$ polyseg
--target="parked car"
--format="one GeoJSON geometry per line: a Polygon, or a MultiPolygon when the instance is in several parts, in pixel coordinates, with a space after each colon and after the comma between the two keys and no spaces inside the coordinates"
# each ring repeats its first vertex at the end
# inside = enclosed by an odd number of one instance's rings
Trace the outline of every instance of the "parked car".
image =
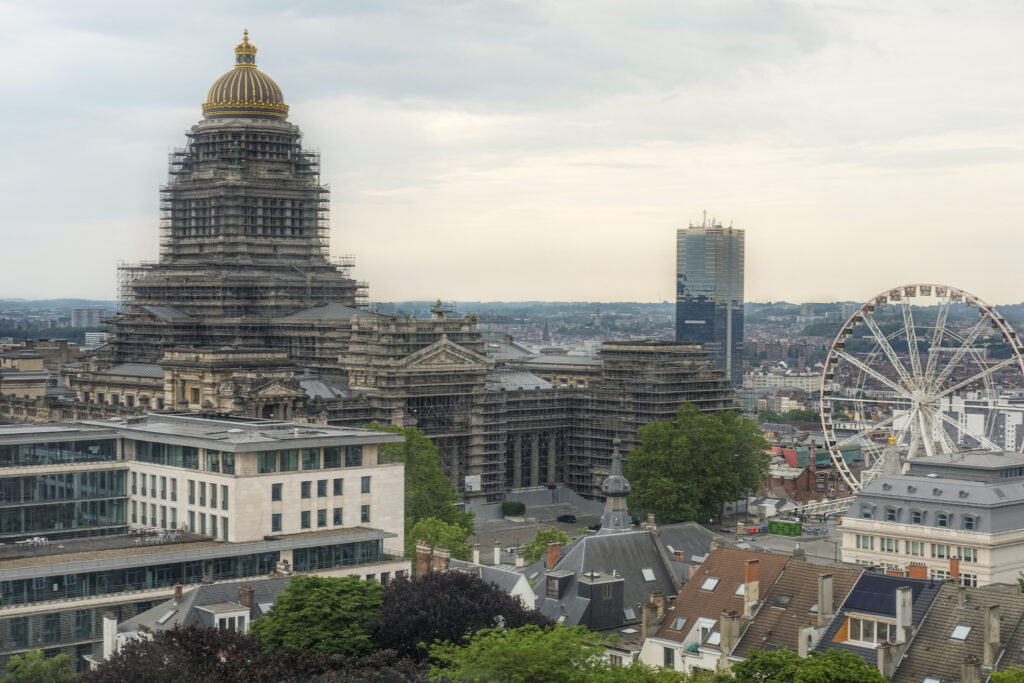
{"type": "Polygon", "coordinates": [[[556,518],[558,522],[563,523],[570,523],[568,524],[576,523],[577,519],[576,519],[575,515],[569,514],[564,514],[566,515],[561,515],[556,518]]]}

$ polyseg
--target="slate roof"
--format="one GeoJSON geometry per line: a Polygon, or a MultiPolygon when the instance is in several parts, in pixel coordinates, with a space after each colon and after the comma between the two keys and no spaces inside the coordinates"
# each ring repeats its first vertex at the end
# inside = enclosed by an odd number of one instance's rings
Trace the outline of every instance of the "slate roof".
{"type": "Polygon", "coordinates": [[[350,307],[335,303],[304,309],[283,317],[282,320],[347,320],[357,315],[364,318],[375,317],[380,317],[380,314],[367,310],[363,310],[350,307]]]}
{"type": "Polygon", "coordinates": [[[745,658],[750,651],[764,649],[769,646],[797,651],[799,644],[799,632],[802,627],[817,625],[817,611],[810,611],[818,603],[818,581],[821,574],[833,575],[833,609],[842,605],[861,573],[860,569],[821,566],[799,561],[791,561],[786,566],[773,587],[767,592],[762,591],[763,605],[753,618],[732,654],[745,658]],[[778,597],[786,594],[791,598],[784,608],[775,606],[778,597]]]}
{"type": "Polygon", "coordinates": [[[489,373],[485,378],[485,389],[489,391],[496,391],[503,390],[512,391],[520,389],[526,390],[541,389],[552,389],[551,383],[527,371],[518,371],[502,370],[489,373]]]}
{"type": "Polygon", "coordinates": [[[351,398],[355,393],[347,386],[337,382],[330,382],[317,377],[301,377],[297,380],[300,386],[310,398],[322,398],[328,401],[344,398],[351,398]]]}
{"type": "Polygon", "coordinates": [[[171,598],[142,613],[123,622],[118,625],[118,632],[127,632],[138,631],[140,627],[144,626],[153,631],[167,630],[176,626],[201,625],[202,619],[197,609],[203,607],[222,606],[227,603],[237,604],[239,589],[243,583],[248,583],[254,589],[253,606],[249,616],[252,620],[264,615],[262,608],[273,603],[284,590],[290,577],[268,579],[249,579],[242,581],[208,584],[203,584],[183,592],[180,604],[171,598]],[[160,624],[160,620],[169,614],[168,618],[160,624]]]}
{"type": "Polygon", "coordinates": [[[960,680],[962,662],[968,654],[982,659],[984,651],[984,606],[994,604],[999,604],[1000,640],[1007,649],[997,661],[997,670],[1004,670],[1011,666],[1021,666],[1024,662],[1020,647],[1024,634],[1021,622],[1024,617],[1024,597],[1016,587],[995,585],[978,588],[965,588],[966,601],[964,607],[959,606],[960,587],[946,582],[940,589],[929,611],[891,679],[891,683],[919,683],[927,676],[946,683],[960,680]],[[967,626],[971,629],[963,641],[950,638],[956,626],[967,626]]]}
{"type": "Polygon", "coordinates": [[[658,525],[656,535],[659,541],[665,549],[671,565],[680,584],[688,580],[690,567],[695,559],[703,560],[711,551],[713,542],[720,547],[735,547],[735,543],[720,536],[709,529],[695,522],[683,522],[669,525],[658,525]],[[683,562],[678,562],[672,559],[674,551],[681,551],[685,554],[683,562]]]}
{"type": "Polygon", "coordinates": [[[185,319],[191,317],[181,309],[168,305],[146,305],[141,307],[159,319],[185,319]]]}
{"type": "Polygon", "coordinates": [[[113,367],[101,373],[106,375],[127,376],[141,377],[162,379],[166,376],[161,366],[156,364],[134,363],[125,363],[113,367]]]}
{"type": "Polygon", "coordinates": [[[852,611],[894,619],[896,615],[896,601],[897,589],[903,586],[910,586],[912,590],[912,608],[911,623],[915,628],[920,624],[943,584],[930,579],[915,579],[871,573],[863,573],[832,620],[815,649],[823,652],[835,648],[847,650],[856,654],[873,666],[877,666],[877,651],[872,647],[861,647],[844,641],[838,642],[833,639],[845,621],[848,613],[852,611]]]}
{"type": "Polygon", "coordinates": [[[602,361],[596,358],[588,356],[548,355],[534,356],[536,357],[525,358],[523,362],[530,365],[573,365],[594,367],[598,367],[602,365],[602,361]]]}
{"type": "Polygon", "coordinates": [[[749,560],[759,560],[759,593],[767,594],[791,558],[787,555],[750,551],[728,548],[716,548],[698,568],[694,577],[683,588],[672,603],[654,636],[660,639],[682,643],[698,618],[709,618],[717,621],[723,612],[734,611],[742,615],[744,609],[744,596],[735,594],[744,581],[745,562],[749,560]],[[719,578],[718,584],[712,589],[706,591],[703,587],[707,578],[719,578]],[[681,631],[672,628],[678,618],[686,619],[681,631]]]}
{"type": "Polygon", "coordinates": [[[493,585],[510,594],[523,575],[515,571],[487,565],[476,564],[451,558],[449,566],[452,570],[471,571],[483,580],[493,585]]]}

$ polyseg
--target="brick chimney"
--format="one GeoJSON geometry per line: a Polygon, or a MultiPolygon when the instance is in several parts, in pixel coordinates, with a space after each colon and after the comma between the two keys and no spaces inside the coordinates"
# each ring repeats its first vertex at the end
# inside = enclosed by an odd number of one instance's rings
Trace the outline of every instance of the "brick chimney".
{"type": "Polygon", "coordinates": [[[547,544],[546,561],[546,567],[549,571],[554,568],[560,558],[561,549],[562,547],[560,543],[556,542],[551,542],[547,544]]]}
{"type": "Polygon", "coordinates": [[[207,585],[212,584],[213,582],[213,578],[208,575],[203,575],[201,579],[201,583],[207,585]]]}
{"type": "Polygon", "coordinates": [[[238,593],[238,604],[251,610],[253,606],[254,598],[254,589],[250,583],[243,583],[239,586],[238,593]]]}
{"type": "Polygon", "coordinates": [[[654,603],[657,609],[657,616],[659,619],[665,614],[666,600],[663,591],[655,589],[650,594],[650,602],[654,603]]]}
{"type": "Polygon", "coordinates": [[[819,628],[827,625],[831,620],[833,616],[833,574],[823,574],[818,576],[818,606],[817,625],[819,628]]]}
{"type": "Polygon", "coordinates": [[[181,584],[175,584],[173,588],[174,588],[174,598],[175,602],[180,603],[182,599],[183,592],[183,588],[181,584]]]}
{"type": "Polygon", "coordinates": [[[949,570],[950,578],[954,579],[959,580],[960,576],[960,560],[952,556],[949,561],[949,570]]]}
{"type": "Polygon", "coordinates": [[[961,666],[961,675],[960,679],[961,683],[981,683],[981,673],[982,662],[975,656],[969,654],[964,660],[961,666]]]}
{"type": "Polygon", "coordinates": [[[648,601],[642,605],[642,623],[641,630],[643,638],[646,639],[656,631],[658,619],[657,612],[657,607],[652,601],[648,601]]]}
{"type": "Polygon", "coordinates": [[[983,635],[984,641],[983,666],[988,667],[993,667],[998,657],[1001,648],[1000,635],[1000,627],[999,604],[984,606],[983,615],[983,635]]]}
{"type": "Polygon", "coordinates": [[[812,473],[816,473],[816,441],[812,440],[809,447],[809,451],[810,455],[809,460],[809,468],[812,473]]]}
{"type": "Polygon", "coordinates": [[[655,520],[655,516],[652,512],[647,515],[647,527],[652,531],[656,531],[657,529],[655,520]]]}
{"type": "Polygon", "coordinates": [[[744,564],[744,615],[749,617],[753,616],[753,612],[759,601],[759,559],[747,560],[744,564]]]}
{"type": "Polygon", "coordinates": [[[432,571],[437,572],[445,572],[448,570],[450,559],[450,551],[442,547],[438,546],[433,548],[432,556],[432,571]]]}
{"type": "Polygon", "coordinates": [[[673,550],[673,555],[672,560],[679,562],[685,562],[685,555],[684,551],[680,550],[673,550]]]}
{"type": "Polygon", "coordinates": [[[416,544],[415,567],[417,576],[422,576],[431,570],[431,546],[424,541],[420,540],[416,544]]]}

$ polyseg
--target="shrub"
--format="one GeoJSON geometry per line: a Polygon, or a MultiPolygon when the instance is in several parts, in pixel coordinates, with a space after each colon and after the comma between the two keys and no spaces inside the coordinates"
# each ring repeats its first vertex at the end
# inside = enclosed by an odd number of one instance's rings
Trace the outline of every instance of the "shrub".
{"type": "Polygon", "coordinates": [[[520,501],[504,501],[502,504],[502,511],[504,516],[521,516],[525,513],[526,507],[524,503],[520,501]]]}

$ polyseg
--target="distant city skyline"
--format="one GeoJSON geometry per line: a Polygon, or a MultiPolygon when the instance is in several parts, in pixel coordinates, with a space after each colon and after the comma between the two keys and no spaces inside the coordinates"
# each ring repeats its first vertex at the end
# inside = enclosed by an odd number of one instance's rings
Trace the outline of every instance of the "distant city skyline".
{"type": "Polygon", "coordinates": [[[725,3],[587,0],[556,2],[306,2],[298,6],[255,0],[241,8],[188,1],[165,6],[109,0],[84,3],[0,2],[0,51],[9,67],[0,77],[9,105],[0,114],[7,136],[0,186],[5,202],[0,298],[115,297],[117,262],[157,259],[158,198],[169,150],[182,145],[211,83],[229,67],[243,27],[259,47],[259,66],[278,82],[309,147],[319,149],[333,194],[332,251],[356,256],[355,277],[370,282],[370,300],[455,300],[671,301],[674,297],[674,231],[707,215],[747,230],[747,301],[862,301],[889,287],[911,282],[944,283],[965,289],[996,305],[1024,301],[1024,289],[1013,278],[1024,242],[1018,178],[1024,168],[1022,101],[1024,8],[1013,2],[936,5],[927,2],[834,4],[741,0],[725,3]]]}

